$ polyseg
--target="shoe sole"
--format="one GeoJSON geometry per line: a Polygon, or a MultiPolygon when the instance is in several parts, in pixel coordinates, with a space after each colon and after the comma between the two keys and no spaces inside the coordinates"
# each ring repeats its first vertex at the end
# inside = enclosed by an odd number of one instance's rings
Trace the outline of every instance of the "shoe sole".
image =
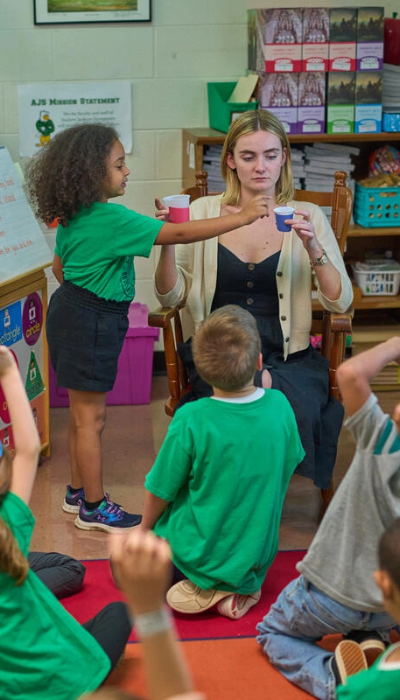
{"type": "Polygon", "coordinates": [[[139,525],[141,521],[130,526],[120,527],[116,525],[112,526],[102,523],[89,523],[81,520],[79,516],[75,519],[74,523],[77,528],[84,530],[98,530],[108,532],[114,532],[117,530],[122,530],[124,531],[132,529],[138,525],[139,525]]]}
{"type": "Polygon", "coordinates": [[[212,589],[208,590],[203,590],[188,580],[184,580],[179,582],[170,588],[167,593],[166,598],[169,605],[175,611],[188,614],[194,614],[201,613],[216,605],[219,601],[233,594],[228,591],[221,591],[212,589]]]}
{"type": "Polygon", "coordinates": [[[64,500],[62,507],[62,509],[63,511],[68,513],[75,514],[79,513],[79,510],[80,506],[78,505],[71,505],[66,502],[66,500],[64,500]]]}
{"type": "Polygon", "coordinates": [[[250,609],[260,601],[261,597],[261,590],[254,594],[246,595],[234,594],[232,604],[226,609],[228,601],[224,599],[218,603],[217,608],[218,613],[221,615],[229,618],[235,620],[242,618],[250,609]]]}
{"type": "Polygon", "coordinates": [[[365,655],[359,644],[350,640],[344,640],[335,648],[335,657],[341,681],[345,685],[348,677],[368,668],[365,655]]]}
{"type": "Polygon", "coordinates": [[[386,646],[384,642],[380,642],[379,640],[372,639],[370,640],[366,640],[360,643],[360,647],[364,653],[367,663],[368,667],[372,666],[382,653],[386,650],[386,646]]]}

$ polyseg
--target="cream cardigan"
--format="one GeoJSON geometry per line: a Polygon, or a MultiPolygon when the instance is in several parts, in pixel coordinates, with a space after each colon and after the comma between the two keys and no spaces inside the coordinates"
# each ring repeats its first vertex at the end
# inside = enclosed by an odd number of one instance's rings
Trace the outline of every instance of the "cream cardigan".
{"type": "MultiPolygon", "coordinates": [[[[309,346],[309,333],[312,319],[311,288],[312,275],[308,255],[300,239],[293,231],[284,235],[282,248],[277,269],[277,284],[279,303],[279,313],[284,342],[283,354],[286,360],[287,355],[304,349],[309,346]]],[[[162,295],[155,289],[156,296],[163,306],[173,306],[186,298],[186,306],[182,313],[182,318],[184,337],[189,338],[195,331],[197,326],[209,315],[216,287],[218,246],[218,237],[204,241],[190,244],[180,244],[176,246],[176,261],[178,276],[175,286],[166,294],[162,295]]],[[[324,308],[333,312],[344,312],[350,307],[353,298],[352,285],[347,273],[333,232],[322,210],[317,206],[307,202],[297,203],[293,201],[287,205],[310,211],[311,216],[318,239],[333,264],[341,275],[341,294],[337,300],[331,301],[318,290],[318,299],[324,308]]],[[[198,198],[190,205],[191,219],[206,219],[220,216],[221,195],[198,198]]]]}

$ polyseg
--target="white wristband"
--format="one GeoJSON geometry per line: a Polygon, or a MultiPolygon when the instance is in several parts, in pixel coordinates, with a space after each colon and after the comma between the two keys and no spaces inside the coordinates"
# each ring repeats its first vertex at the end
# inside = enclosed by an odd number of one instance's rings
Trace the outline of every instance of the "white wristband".
{"type": "Polygon", "coordinates": [[[137,633],[140,638],[149,637],[168,630],[173,626],[172,617],[169,609],[165,607],[148,613],[138,615],[134,617],[134,621],[137,633]]]}

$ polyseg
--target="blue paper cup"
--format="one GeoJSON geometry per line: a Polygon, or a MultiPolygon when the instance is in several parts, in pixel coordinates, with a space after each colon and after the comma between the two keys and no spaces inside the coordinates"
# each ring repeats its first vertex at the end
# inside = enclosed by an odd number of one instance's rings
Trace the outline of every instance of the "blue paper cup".
{"type": "Polygon", "coordinates": [[[292,219],[295,211],[292,207],[286,207],[283,206],[274,208],[276,223],[278,230],[282,232],[291,232],[291,226],[284,223],[286,219],[292,219]]]}

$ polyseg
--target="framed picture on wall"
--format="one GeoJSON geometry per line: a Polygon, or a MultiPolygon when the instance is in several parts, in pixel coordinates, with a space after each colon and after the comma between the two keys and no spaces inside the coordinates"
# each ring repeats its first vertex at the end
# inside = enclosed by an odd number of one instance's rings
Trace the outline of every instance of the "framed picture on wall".
{"type": "Polygon", "coordinates": [[[36,25],[49,24],[94,23],[127,22],[151,22],[151,0],[34,0],[34,21],[36,25]]]}

